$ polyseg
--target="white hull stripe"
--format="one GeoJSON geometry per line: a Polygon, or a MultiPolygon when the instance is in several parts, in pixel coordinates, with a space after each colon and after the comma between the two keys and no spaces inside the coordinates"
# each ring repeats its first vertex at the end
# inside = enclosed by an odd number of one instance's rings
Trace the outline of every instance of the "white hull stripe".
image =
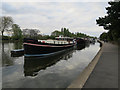
{"type": "Polygon", "coordinates": [[[29,43],[22,43],[25,44],[34,46],[38,46],[47,47],[64,47],[73,46],[71,45],[58,46],[46,45],[42,45],[29,43]]]}

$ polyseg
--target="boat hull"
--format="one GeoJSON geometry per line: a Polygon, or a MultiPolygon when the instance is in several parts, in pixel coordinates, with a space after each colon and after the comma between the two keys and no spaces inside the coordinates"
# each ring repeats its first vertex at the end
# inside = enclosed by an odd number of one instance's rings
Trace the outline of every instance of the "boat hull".
{"type": "Polygon", "coordinates": [[[64,45],[66,44],[60,45],[62,44],[58,45],[60,44],[51,44],[41,43],[37,44],[31,43],[24,43],[24,56],[28,57],[35,56],[46,56],[61,52],[65,50],[74,46],[73,44],[68,44],[64,45]]]}

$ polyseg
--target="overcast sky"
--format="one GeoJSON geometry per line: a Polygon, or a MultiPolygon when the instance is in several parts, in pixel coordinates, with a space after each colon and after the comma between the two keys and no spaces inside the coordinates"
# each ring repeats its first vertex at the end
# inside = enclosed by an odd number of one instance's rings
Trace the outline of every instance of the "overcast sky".
{"type": "Polygon", "coordinates": [[[63,27],[68,28],[72,32],[81,32],[89,35],[96,36],[98,37],[101,33],[105,31],[103,28],[104,27],[98,27],[100,26],[96,25],[96,19],[101,16],[105,16],[106,12],[105,7],[108,6],[107,2],[2,2],[2,15],[5,16],[11,16],[16,24],[17,24],[22,28],[31,28],[38,29],[44,34],[50,34],[55,30],[59,30],[63,27]]]}

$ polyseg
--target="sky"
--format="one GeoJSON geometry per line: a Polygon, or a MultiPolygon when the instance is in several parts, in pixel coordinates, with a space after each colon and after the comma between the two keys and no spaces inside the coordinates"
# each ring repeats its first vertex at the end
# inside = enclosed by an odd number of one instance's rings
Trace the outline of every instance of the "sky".
{"type": "Polygon", "coordinates": [[[20,2],[16,2],[13,0],[12,2],[4,1],[2,2],[2,6],[0,9],[1,13],[2,11],[2,16],[11,16],[13,19],[15,24],[17,24],[23,29],[27,28],[30,29],[39,29],[42,34],[46,34],[50,35],[51,33],[52,32],[56,30],[61,30],[61,28],[68,28],[70,32],[74,32],[72,33],[79,32],[84,33],[88,35],[99,37],[100,34],[105,31],[103,28],[104,27],[98,27],[100,26],[96,25],[96,19],[99,17],[105,16],[106,14],[105,6],[106,8],[108,5],[107,1],[105,2],[99,2],[101,1],[95,2],[77,2],[79,1],[72,2],[74,1],[68,2],[56,2],[58,1],[50,2],[44,2],[32,1],[20,2]]]}

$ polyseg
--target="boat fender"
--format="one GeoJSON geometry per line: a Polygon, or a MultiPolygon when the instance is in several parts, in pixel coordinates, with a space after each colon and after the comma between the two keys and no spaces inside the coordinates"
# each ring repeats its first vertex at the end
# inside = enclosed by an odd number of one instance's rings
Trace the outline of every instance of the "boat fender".
{"type": "Polygon", "coordinates": [[[45,43],[45,41],[42,41],[42,43],[45,43]]]}

